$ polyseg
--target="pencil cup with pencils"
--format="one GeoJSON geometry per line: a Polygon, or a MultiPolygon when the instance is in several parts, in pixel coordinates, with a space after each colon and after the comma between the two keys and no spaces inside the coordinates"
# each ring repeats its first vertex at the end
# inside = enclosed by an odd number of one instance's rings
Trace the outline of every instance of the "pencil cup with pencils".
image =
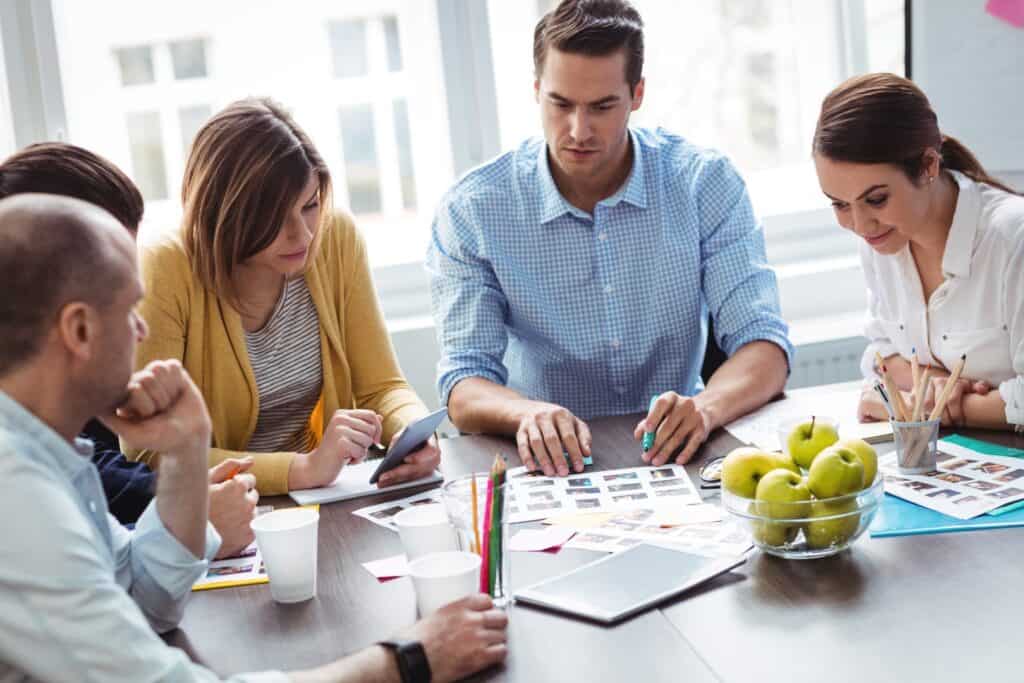
{"type": "Polygon", "coordinates": [[[442,500],[446,507],[449,518],[456,531],[460,550],[477,553],[481,558],[479,591],[491,596],[497,606],[503,607],[511,600],[508,588],[509,566],[507,555],[508,524],[509,510],[512,505],[508,499],[512,489],[505,484],[504,467],[499,473],[466,475],[447,482],[442,487],[442,500]]]}
{"type": "Polygon", "coordinates": [[[898,468],[901,472],[909,474],[917,474],[935,470],[937,462],[937,444],[941,420],[937,419],[910,422],[891,420],[895,441],[898,468]]]}

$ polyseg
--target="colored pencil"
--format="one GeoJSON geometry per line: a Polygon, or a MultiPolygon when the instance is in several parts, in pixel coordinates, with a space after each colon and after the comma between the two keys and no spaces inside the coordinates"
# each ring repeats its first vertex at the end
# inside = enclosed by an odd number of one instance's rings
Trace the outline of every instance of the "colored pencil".
{"type": "Polygon", "coordinates": [[[889,373],[886,365],[880,354],[876,352],[876,361],[877,367],[881,370],[883,383],[889,395],[897,420],[902,421],[906,421],[909,417],[908,412],[898,388],[889,373]]]}
{"type": "Polygon", "coordinates": [[[492,507],[493,497],[493,479],[488,476],[484,513],[483,546],[481,549],[481,557],[480,592],[489,594],[489,555],[491,518],[490,511],[492,507]]]}
{"type": "Polygon", "coordinates": [[[965,365],[966,359],[966,354],[963,354],[949,377],[943,390],[936,402],[934,407],[929,417],[929,420],[934,420],[940,417],[951,394],[955,385],[958,381],[965,365]]]}
{"type": "Polygon", "coordinates": [[[476,480],[477,475],[473,472],[471,480],[472,514],[473,536],[473,546],[471,550],[479,555],[483,553],[480,545],[480,536],[478,506],[478,489],[476,480]]]}

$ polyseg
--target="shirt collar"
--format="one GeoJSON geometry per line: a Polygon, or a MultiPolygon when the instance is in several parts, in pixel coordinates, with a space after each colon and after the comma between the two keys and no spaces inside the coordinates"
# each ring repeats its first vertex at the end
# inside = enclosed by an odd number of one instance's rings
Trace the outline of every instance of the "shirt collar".
{"type": "MultiPolygon", "coordinates": [[[[63,439],[58,434],[5,392],[0,389],[0,430],[8,431],[18,437],[23,438],[35,446],[39,458],[48,460],[50,465],[63,472],[70,480],[75,480],[82,471],[92,466],[90,458],[93,452],[93,443],[87,439],[76,439],[74,446],[63,439]]],[[[18,448],[15,453],[21,452],[18,448]]]]}
{"type": "MultiPolygon", "coordinates": [[[[545,224],[568,213],[587,220],[593,219],[590,215],[574,206],[564,198],[558,189],[550,170],[547,145],[545,141],[539,148],[537,161],[541,187],[541,210],[540,223],[545,224]]],[[[648,207],[642,149],[634,131],[628,130],[633,155],[631,171],[625,183],[611,196],[600,201],[599,205],[614,206],[623,201],[644,209],[648,207]]]]}
{"type": "Polygon", "coordinates": [[[965,175],[956,171],[949,171],[959,187],[959,195],[943,256],[942,267],[945,274],[960,277],[969,277],[975,239],[979,222],[980,202],[978,185],[965,175]]]}

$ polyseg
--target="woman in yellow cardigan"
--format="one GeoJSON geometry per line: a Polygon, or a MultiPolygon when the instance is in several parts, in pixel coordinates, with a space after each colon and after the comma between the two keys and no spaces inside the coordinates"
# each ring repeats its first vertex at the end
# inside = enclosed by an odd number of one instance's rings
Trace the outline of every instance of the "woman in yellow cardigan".
{"type": "MultiPolygon", "coordinates": [[[[345,464],[362,460],[373,443],[391,441],[406,424],[428,412],[401,374],[375,295],[363,240],[349,218],[331,210],[331,175],[309,138],[274,101],[249,99],[231,104],[198,131],[187,162],[183,185],[184,218],[180,236],[144,250],[140,264],[146,293],[139,312],[149,325],[149,336],[138,348],[136,363],[140,367],[154,359],[179,358],[203,393],[213,424],[211,463],[242,455],[254,455],[258,490],[265,495],[330,484],[345,464]]],[[[440,463],[440,452],[434,439],[381,479],[383,486],[427,475],[440,463]]],[[[159,454],[143,451],[132,455],[156,465],[159,454]]]]}

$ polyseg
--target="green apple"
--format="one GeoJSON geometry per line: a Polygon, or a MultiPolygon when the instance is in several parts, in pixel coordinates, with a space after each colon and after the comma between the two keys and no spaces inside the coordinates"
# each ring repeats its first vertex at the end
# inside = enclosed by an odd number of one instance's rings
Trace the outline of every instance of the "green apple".
{"type": "Polygon", "coordinates": [[[836,502],[818,501],[812,501],[810,508],[810,518],[826,517],[834,515],[847,515],[833,519],[813,519],[804,526],[804,533],[807,546],[813,549],[822,549],[841,544],[845,542],[856,533],[860,522],[860,514],[848,514],[857,511],[857,505],[855,500],[845,500],[836,502]]]}
{"type": "Polygon", "coordinates": [[[778,462],[779,467],[790,471],[801,476],[802,472],[800,468],[787,453],[773,452],[773,454],[778,462]]]}
{"type": "Polygon", "coordinates": [[[864,440],[858,439],[842,439],[833,446],[840,448],[845,448],[855,453],[860,459],[864,467],[864,480],[863,487],[867,488],[873,483],[877,472],[877,454],[874,448],[864,440]]]}
{"type": "Polygon", "coordinates": [[[754,498],[758,483],[764,475],[780,467],[779,460],[776,454],[768,452],[752,447],[740,447],[730,452],[722,463],[722,486],[732,494],[746,498],[754,498]]]}
{"type": "MultiPolygon", "coordinates": [[[[757,514],[763,517],[782,519],[797,519],[807,517],[810,505],[811,493],[804,480],[800,475],[786,469],[779,468],[772,471],[762,477],[755,492],[757,514]]],[[[756,539],[762,543],[774,546],[780,546],[793,541],[800,529],[801,524],[755,520],[751,530],[756,539]]]]}
{"type": "Polygon", "coordinates": [[[839,440],[838,432],[832,425],[818,420],[814,415],[811,420],[797,425],[790,434],[787,440],[787,446],[789,454],[797,465],[805,469],[809,469],[815,457],[823,450],[839,440]]]}
{"type": "Polygon", "coordinates": [[[846,495],[861,490],[864,480],[864,466],[858,456],[851,450],[833,446],[824,450],[814,458],[808,473],[808,487],[816,498],[823,499],[846,495]]]}

